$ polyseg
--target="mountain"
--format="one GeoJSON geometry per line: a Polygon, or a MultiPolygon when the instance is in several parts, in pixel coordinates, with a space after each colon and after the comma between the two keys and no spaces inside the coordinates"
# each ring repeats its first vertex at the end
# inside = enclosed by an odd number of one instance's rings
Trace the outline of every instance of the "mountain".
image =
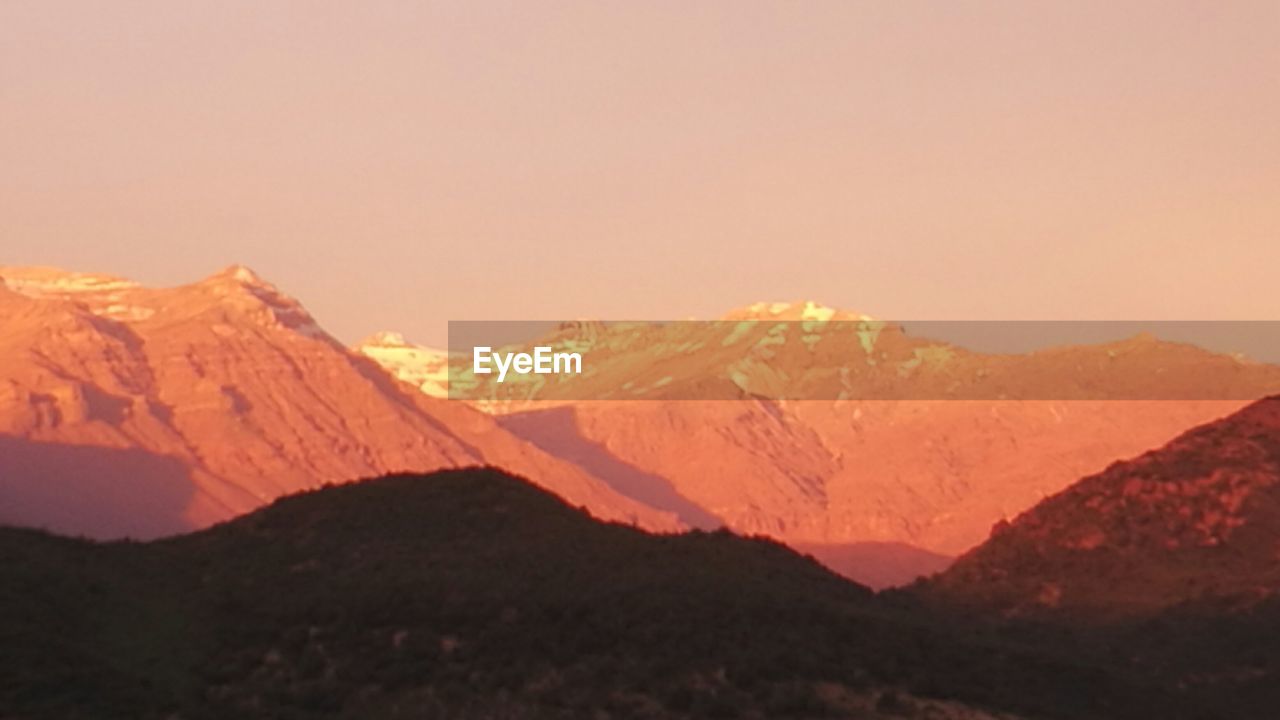
{"type": "Polygon", "coordinates": [[[775,543],[720,532],[654,536],[628,526],[600,523],[541,489],[492,469],[468,469],[423,476],[394,476],[298,494],[203,532],[147,543],[97,543],[0,528],[0,716],[73,719],[275,717],[446,718],[802,718],[833,717],[954,719],[1210,717],[1169,688],[1144,687],[1059,655],[1055,649],[932,618],[847,582],[775,543]]]}
{"type": "Polygon", "coordinates": [[[833,566],[862,582],[878,585],[931,574],[939,568],[938,556],[954,557],[984,540],[990,528],[1115,460],[1158,446],[1193,426],[1234,412],[1251,399],[1280,388],[1280,368],[1144,336],[1100,345],[1065,346],[1024,354],[984,354],[906,333],[901,326],[806,302],[756,304],[709,323],[580,323],[559,328],[537,343],[583,350],[590,359],[582,376],[539,385],[533,382],[502,389],[454,367],[457,390],[511,432],[607,481],[623,495],[677,515],[693,527],[726,526],[738,532],[767,535],[798,548],[859,546],[833,566]],[[538,400],[519,400],[532,388],[538,400]],[[1144,395],[1178,400],[1133,399],[1144,395]]]}
{"type": "Polygon", "coordinates": [[[236,265],[194,284],[154,290],[117,278],[47,269],[0,268],[0,445],[0,521],[99,537],[151,537],[200,527],[244,513],[286,493],[363,476],[493,462],[526,474],[574,503],[588,506],[600,516],[667,530],[682,526],[674,517],[623,497],[579,468],[552,457],[499,427],[492,418],[462,405],[429,398],[392,379],[368,358],[351,352],[326,334],[301,305],[249,270],[236,265]]]}
{"type": "Polygon", "coordinates": [[[1208,604],[1218,607],[1247,608],[1276,598],[1280,584],[1280,396],[1259,401],[1230,416],[1190,430],[1160,448],[1112,466],[1077,483],[994,530],[989,540],[963,557],[933,584],[937,593],[1018,615],[1049,610],[1089,615],[1147,614],[1167,608],[1208,604]]]}

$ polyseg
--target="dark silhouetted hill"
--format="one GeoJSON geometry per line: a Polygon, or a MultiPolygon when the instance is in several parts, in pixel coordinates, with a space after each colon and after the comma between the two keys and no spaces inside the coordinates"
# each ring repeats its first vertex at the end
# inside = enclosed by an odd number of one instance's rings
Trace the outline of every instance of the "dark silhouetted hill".
{"type": "Polygon", "coordinates": [[[494,470],[474,469],[364,481],[287,497],[260,511],[196,534],[145,543],[91,543],[25,530],[0,530],[0,717],[9,718],[659,718],[917,717],[926,718],[1062,717],[1181,717],[1177,703],[1042,647],[982,627],[932,621],[904,598],[881,598],[771,541],[746,539],[724,532],[651,535],[628,526],[600,523],[539,488],[494,470]]]}
{"type": "Polygon", "coordinates": [[[1270,718],[1280,712],[1280,450],[1280,397],[1261,400],[1226,418],[1193,429],[1163,447],[1084,479],[992,532],[990,540],[959,559],[950,570],[908,592],[938,614],[951,614],[958,624],[998,616],[1001,634],[1058,648],[1061,653],[1139,685],[1149,683],[1175,689],[1180,701],[1203,717],[1270,718]]]}

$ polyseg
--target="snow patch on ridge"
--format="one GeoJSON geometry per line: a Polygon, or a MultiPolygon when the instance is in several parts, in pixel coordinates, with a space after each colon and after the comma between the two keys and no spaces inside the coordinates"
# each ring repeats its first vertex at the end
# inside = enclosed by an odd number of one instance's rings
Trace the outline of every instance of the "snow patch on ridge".
{"type": "Polygon", "coordinates": [[[805,304],[801,312],[801,320],[824,322],[831,320],[836,313],[834,309],[808,300],[805,304]]]}
{"type": "Polygon", "coordinates": [[[386,331],[381,331],[366,339],[359,344],[360,347],[401,348],[408,348],[412,347],[406,340],[404,335],[398,332],[386,331]]]}
{"type": "Polygon", "coordinates": [[[141,287],[136,282],[114,276],[64,271],[53,268],[30,268],[4,267],[0,270],[0,278],[8,289],[30,297],[39,298],[51,296],[69,296],[127,290],[141,287]]]}
{"type": "Polygon", "coordinates": [[[140,306],[115,303],[108,305],[99,312],[95,311],[95,314],[101,315],[111,319],[125,322],[146,320],[154,315],[156,311],[151,308],[140,306]]]}
{"type": "Polygon", "coordinates": [[[434,397],[448,397],[448,355],[445,351],[409,343],[402,334],[397,332],[382,331],[364,340],[354,348],[355,352],[368,357],[394,376],[417,387],[424,394],[434,397]]]}
{"type": "Polygon", "coordinates": [[[244,283],[252,283],[256,284],[262,282],[258,275],[250,269],[242,265],[236,265],[231,268],[232,277],[237,280],[244,283]]]}
{"type": "Polygon", "coordinates": [[[733,310],[723,316],[723,320],[749,321],[753,320],[770,321],[781,320],[811,322],[846,321],[867,321],[874,320],[871,316],[859,313],[837,309],[812,300],[792,302],[758,302],[751,305],[733,310]]]}

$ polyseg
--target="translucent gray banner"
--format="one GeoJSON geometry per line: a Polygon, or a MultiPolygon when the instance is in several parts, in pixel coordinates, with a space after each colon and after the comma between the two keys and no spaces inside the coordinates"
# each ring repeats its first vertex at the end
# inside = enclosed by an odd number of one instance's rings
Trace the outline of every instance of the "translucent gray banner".
{"type": "Polygon", "coordinates": [[[821,316],[771,319],[750,318],[709,321],[635,322],[455,321],[449,324],[448,398],[476,402],[626,400],[735,400],[757,398],[804,400],[1249,400],[1280,392],[1280,321],[883,321],[857,317],[821,316]]]}

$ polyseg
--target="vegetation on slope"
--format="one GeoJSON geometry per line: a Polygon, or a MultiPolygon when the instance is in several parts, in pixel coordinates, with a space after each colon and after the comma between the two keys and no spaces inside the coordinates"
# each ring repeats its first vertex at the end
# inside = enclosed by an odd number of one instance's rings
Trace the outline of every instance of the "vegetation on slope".
{"type": "Polygon", "coordinates": [[[1047,716],[1084,717],[1123,711],[1126,693],[1103,674],[982,633],[930,623],[774,543],[720,532],[660,536],[597,521],[521,480],[487,469],[382,478],[288,497],[259,512],[196,534],[155,542],[97,544],[13,529],[0,533],[0,718],[271,718],[883,717],[986,717],[976,706],[1047,716]]]}
{"type": "Polygon", "coordinates": [[[776,543],[719,532],[655,536],[624,525],[601,523],[538,488],[493,469],[471,469],[352,483],[284,498],[266,509],[196,534],[146,543],[93,543],[24,530],[0,530],[0,718],[283,718],[915,718],[987,720],[994,718],[1267,718],[1280,700],[1274,646],[1280,611],[1268,600],[1247,609],[1204,602],[1122,620],[996,616],[918,589],[876,595],[776,543]]]}

